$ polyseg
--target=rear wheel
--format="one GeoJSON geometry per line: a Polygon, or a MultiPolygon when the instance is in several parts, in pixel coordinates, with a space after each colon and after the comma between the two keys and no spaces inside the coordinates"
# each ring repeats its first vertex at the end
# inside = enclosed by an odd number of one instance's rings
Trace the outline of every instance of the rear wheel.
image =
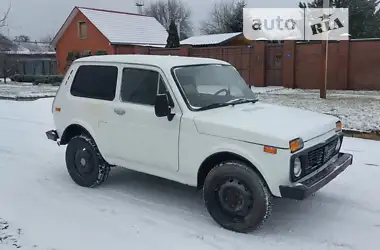
{"type": "Polygon", "coordinates": [[[94,187],[101,184],[108,178],[110,170],[109,164],[104,160],[99,151],[93,139],[86,135],[80,135],[74,137],[70,140],[66,149],[66,163],[68,171],[71,177],[75,183],[81,186],[86,187],[94,187]]]}
{"type": "Polygon", "coordinates": [[[271,211],[271,206],[272,196],[260,176],[243,162],[233,161],[227,161],[217,166],[210,171],[206,178],[203,190],[205,204],[208,211],[215,221],[224,228],[234,231],[244,233],[255,230],[261,226],[269,216],[271,211]]]}

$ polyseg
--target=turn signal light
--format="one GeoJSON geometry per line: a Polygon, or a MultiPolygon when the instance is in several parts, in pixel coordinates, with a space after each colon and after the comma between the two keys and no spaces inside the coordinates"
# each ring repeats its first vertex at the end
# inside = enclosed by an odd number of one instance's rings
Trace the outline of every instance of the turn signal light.
{"type": "Polygon", "coordinates": [[[298,139],[295,139],[289,142],[289,146],[291,151],[291,153],[293,153],[302,149],[304,146],[303,140],[300,138],[296,138],[298,139]]]}
{"type": "Polygon", "coordinates": [[[264,146],[264,152],[270,153],[273,154],[277,154],[277,148],[268,146],[264,146]]]}
{"type": "Polygon", "coordinates": [[[60,107],[56,107],[55,110],[55,111],[60,112],[61,110],[61,108],[60,107]]]}
{"type": "Polygon", "coordinates": [[[341,131],[342,129],[342,124],[339,120],[337,123],[336,121],[336,131],[341,131]]]}

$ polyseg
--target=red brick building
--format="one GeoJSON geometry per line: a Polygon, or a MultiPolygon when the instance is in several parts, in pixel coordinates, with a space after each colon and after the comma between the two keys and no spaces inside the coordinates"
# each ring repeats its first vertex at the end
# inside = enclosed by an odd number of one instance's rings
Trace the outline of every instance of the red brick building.
{"type": "Polygon", "coordinates": [[[136,53],[135,48],[144,46],[153,47],[165,47],[168,35],[167,31],[155,18],[137,14],[109,10],[80,7],[75,7],[70,14],[56,35],[52,42],[53,46],[55,47],[58,64],[58,73],[65,73],[73,57],[77,56],[101,54],[115,54],[136,53]]]}

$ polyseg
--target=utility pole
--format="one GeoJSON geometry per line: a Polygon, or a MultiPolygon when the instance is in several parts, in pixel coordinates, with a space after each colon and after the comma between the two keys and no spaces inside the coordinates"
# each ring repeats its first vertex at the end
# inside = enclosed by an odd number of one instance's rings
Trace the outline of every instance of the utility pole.
{"type": "MultiPolygon", "coordinates": [[[[326,94],[327,90],[328,70],[328,31],[327,31],[323,33],[323,39],[321,42],[322,62],[322,70],[321,75],[324,76],[322,83],[321,81],[320,90],[320,98],[326,99],[327,93],[326,94]]],[[[323,0],[323,16],[327,16],[329,14],[329,10],[328,9],[330,4],[330,0],[323,0]]]]}

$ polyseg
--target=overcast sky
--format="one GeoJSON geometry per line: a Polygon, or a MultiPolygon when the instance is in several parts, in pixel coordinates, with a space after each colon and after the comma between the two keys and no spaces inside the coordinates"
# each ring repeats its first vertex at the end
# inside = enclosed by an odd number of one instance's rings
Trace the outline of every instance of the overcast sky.
{"type": "MultiPolygon", "coordinates": [[[[24,34],[29,36],[34,40],[38,40],[47,35],[54,36],[67,17],[74,6],[101,8],[130,12],[137,12],[135,5],[136,0],[4,0],[0,0],[0,18],[5,11],[10,1],[12,2],[11,9],[8,21],[8,27],[0,31],[4,34],[12,37],[16,35],[24,34]]],[[[221,0],[183,0],[192,10],[192,18],[195,27],[199,27],[199,22],[205,18],[215,2],[220,2],[221,0]]],[[[273,8],[287,7],[296,8],[298,5],[298,0],[248,0],[248,7],[275,7],[273,8]]],[[[146,5],[155,0],[143,0],[146,5]]],[[[231,0],[222,0],[224,1],[233,1],[231,0]]]]}

